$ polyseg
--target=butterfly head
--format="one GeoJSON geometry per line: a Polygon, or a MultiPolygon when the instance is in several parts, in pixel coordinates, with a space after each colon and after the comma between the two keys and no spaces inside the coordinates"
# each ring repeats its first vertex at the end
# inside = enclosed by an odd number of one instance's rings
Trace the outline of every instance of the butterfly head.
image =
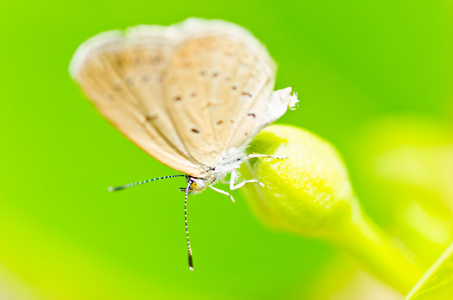
{"type": "Polygon", "coordinates": [[[191,193],[197,193],[202,191],[206,189],[207,185],[207,180],[200,178],[193,178],[193,177],[189,179],[190,183],[189,190],[191,193]]]}
{"type": "MultiPolygon", "coordinates": [[[[189,193],[197,193],[201,192],[205,190],[209,183],[207,179],[193,177],[189,177],[187,178],[189,185],[189,193]]],[[[181,191],[185,191],[187,189],[182,187],[178,189],[181,191]]]]}

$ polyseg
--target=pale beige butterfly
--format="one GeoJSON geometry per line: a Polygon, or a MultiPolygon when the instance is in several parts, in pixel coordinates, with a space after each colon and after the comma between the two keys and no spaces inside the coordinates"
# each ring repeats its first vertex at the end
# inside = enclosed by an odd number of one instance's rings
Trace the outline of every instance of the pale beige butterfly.
{"type": "Polygon", "coordinates": [[[241,164],[251,158],[265,156],[258,154],[246,155],[245,150],[250,140],[264,128],[283,115],[288,108],[294,108],[298,100],[289,87],[273,92],[276,68],[275,64],[263,45],[246,30],[238,25],[219,20],[189,19],[181,23],[166,27],[156,25],[131,27],[124,32],[118,31],[104,32],[89,39],[78,48],[70,63],[70,75],[79,84],[86,95],[104,116],[132,141],[157,160],[185,174],[161,177],[110,189],[116,190],[143,183],[165,178],[185,176],[188,180],[185,190],[186,232],[189,254],[189,267],[193,269],[192,256],[187,227],[187,194],[201,191],[208,187],[233,199],[229,193],[212,186],[218,181],[228,183],[231,190],[237,189],[247,183],[261,183],[253,179],[236,184],[237,170],[241,164]],[[224,178],[231,173],[229,183],[224,178]]]}

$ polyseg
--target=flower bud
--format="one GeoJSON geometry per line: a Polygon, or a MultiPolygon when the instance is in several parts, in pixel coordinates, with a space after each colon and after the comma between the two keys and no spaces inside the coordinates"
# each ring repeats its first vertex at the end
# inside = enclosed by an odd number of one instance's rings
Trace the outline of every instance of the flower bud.
{"type": "Polygon", "coordinates": [[[372,273],[402,293],[407,293],[422,274],[421,268],[412,261],[411,256],[404,247],[396,243],[361,211],[359,203],[353,192],[346,169],[338,153],[332,145],[308,131],[290,126],[275,125],[265,129],[250,143],[249,153],[266,154],[272,157],[251,159],[248,165],[241,169],[244,177],[257,179],[265,185],[247,184],[245,190],[247,199],[253,209],[264,223],[274,228],[295,233],[299,235],[319,238],[330,242],[347,251],[359,261],[372,273]]]}
{"type": "Polygon", "coordinates": [[[324,140],[309,132],[292,126],[274,125],[263,130],[251,143],[249,149],[250,153],[268,154],[274,157],[254,159],[250,161],[248,170],[242,169],[244,174],[251,172],[250,176],[264,183],[264,187],[257,185],[248,185],[246,189],[247,198],[252,207],[264,222],[276,228],[299,233],[308,236],[320,236],[333,237],[345,221],[349,220],[356,204],[346,170],[339,155],[333,146],[324,140]]]}

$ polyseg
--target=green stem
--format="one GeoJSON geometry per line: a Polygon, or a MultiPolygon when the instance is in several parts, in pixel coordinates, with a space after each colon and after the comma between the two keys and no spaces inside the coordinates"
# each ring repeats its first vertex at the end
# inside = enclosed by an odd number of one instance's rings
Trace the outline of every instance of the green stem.
{"type": "Polygon", "coordinates": [[[388,235],[357,208],[353,214],[351,222],[346,225],[334,241],[340,246],[347,251],[368,269],[372,273],[383,281],[402,293],[406,295],[421,277],[424,271],[411,260],[409,255],[402,246],[395,243],[388,235]]]}

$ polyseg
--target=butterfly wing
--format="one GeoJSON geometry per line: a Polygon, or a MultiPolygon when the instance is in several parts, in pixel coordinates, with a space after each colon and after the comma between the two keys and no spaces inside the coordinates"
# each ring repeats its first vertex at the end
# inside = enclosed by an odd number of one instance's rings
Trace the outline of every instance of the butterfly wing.
{"type": "Polygon", "coordinates": [[[194,177],[204,177],[207,171],[220,164],[229,149],[244,147],[249,139],[258,133],[261,128],[273,121],[285,112],[288,105],[286,97],[271,97],[275,74],[275,65],[264,47],[249,33],[241,27],[223,21],[190,19],[182,23],[167,27],[157,26],[139,26],[128,29],[124,35],[119,31],[107,32],[94,37],[80,46],[71,61],[70,73],[99,111],[125,135],[149,154],[168,166],[194,177]]]}
{"type": "Polygon", "coordinates": [[[167,106],[172,118],[185,146],[193,157],[209,166],[214,167],[233,153],[242,153],[248,141],[262,129],[280,117],[294,101],[291,95],[291,88],[273,93],[276,68],[275,64],[264,46],[246,30],[234,24],[218,20],[208,20],[190,19],[183,23],[182,29],[186,38],[175,51],[167,67],[167,72],[163,82],[167,106]]]}
{"type": "Polygon", "coordinates": [[[181,140],[166,107],[162,82],[169,59],[179,41],[179,32],[172,29],[158,26],[151,26],[145,31],[135,28],[124,35],[119,31],[113,31],[102,33],[88,40],[78,48],[70,64],[70,74],[101,113],[126,136],[145,151],[163,163],[177,170],[195,177],[202,177],[206,168],[203,164],[193,159],[181,140]]]}

